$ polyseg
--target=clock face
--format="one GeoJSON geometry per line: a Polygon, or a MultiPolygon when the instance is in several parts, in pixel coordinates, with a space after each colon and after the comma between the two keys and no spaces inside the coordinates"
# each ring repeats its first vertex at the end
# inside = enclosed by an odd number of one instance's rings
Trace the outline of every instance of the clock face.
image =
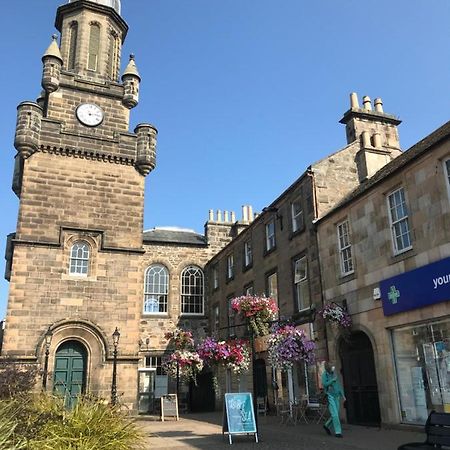
{"type": "Polygon", "coordinates": [[[104,114],[101,108],[94,104],[86,103],[78,106],[76,111],[76,115],[79,121],[83,124],[87,126],[93,127],[97,126],[103,122],[104,114]]]}

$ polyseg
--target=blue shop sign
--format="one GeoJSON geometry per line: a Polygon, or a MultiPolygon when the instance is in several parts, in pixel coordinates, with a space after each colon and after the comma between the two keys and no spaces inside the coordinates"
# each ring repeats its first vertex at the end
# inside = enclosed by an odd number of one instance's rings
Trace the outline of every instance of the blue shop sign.
{"type": "Polygon", "coordinates": [[[446,258],[441,260],[385,280],[380,282],[380,286],[381,296],[384,314],[386,316],[450,300],[450,258],[446,258]]]}

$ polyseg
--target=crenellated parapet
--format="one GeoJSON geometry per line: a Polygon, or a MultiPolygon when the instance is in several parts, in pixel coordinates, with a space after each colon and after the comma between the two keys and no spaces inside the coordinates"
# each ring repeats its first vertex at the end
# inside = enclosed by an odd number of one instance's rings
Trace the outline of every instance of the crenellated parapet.
{"type": "Polygon", "coordinates": [[[27,101],[19,104],[17,111],[17,120],[14,144],[15,148],[24,159],[26,159],[39,149],[40,137],[43,112],[42,108],[36,103],[27,101]]]}
{"type": "Polygon", "coordinates": [[[156,152],[157,134],[157,130],[152,124],[140,124],[134,129],[137,136],[137,149],[136,166],[138,171],[145,176],[156,167],[156,152]]]}

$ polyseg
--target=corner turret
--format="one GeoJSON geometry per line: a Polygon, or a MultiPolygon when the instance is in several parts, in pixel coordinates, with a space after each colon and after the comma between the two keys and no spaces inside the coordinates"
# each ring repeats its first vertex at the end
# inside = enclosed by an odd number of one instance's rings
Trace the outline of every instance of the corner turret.
{"type": "Polygon", "coordinates": [[[124,94],[122,102],[124,106],[130,109],[136,107],[139,101],[139,91],[140,83],[141,79],[135,63],[135,56],[131,53],[129,62],[122,76],[122,80],[124,88],[124,94]]]}
{"type": "Polygon", "coordinates": [[[48,94],[54,92],[59,88],[60,80],[61,69],[63,64],[63,60],[57,42],[57,35],[52,35],[52,41],[50,45],[44,54],[42,58],[43,66],[42,87],[48,94]]]}
{"type": "Polygon", "coordinates": [[[137,147],[136,166],[138,171],[145,176],[156,167],[156,144],[157,130],[153,125],[147,124],[138,124],[134,131],[137,136],[137,147]]]}

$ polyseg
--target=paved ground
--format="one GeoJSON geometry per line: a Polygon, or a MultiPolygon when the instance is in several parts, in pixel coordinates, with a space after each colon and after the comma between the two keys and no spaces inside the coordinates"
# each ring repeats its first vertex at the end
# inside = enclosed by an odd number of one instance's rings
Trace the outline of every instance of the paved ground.
{"type": "MultiPolygon", "coordinates": [[[[344,438],[340,439],[326,435],[321,425],[312,424],[282,425],[277,417],[269,416],[260,416],[258,426],[260,443],[256,444],[253,437],[245,436],[233,438],[233,447],[237,449],[255,449],[263,450],[267,449],[326,450],[396,450],[399,445],[408,442],[424,440],[424,434],[419,432],[364,427],[360,426],[344,425],[343,430],[344,438]]],[[[189,414],[182,416],[178,422],[172,419],[162,422],[155,420],[139,420],[138,424],[143,430],[147,437],[143,448],[152,450],[211,449],[218,450],[231,448],[227,438],[222,436],[222,413],[206,413],[204,414],[189,414]]]]}

